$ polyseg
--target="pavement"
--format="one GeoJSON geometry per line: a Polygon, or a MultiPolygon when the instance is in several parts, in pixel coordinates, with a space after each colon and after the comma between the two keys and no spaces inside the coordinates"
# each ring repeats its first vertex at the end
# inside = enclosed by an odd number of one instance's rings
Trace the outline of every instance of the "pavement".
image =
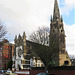
{"type": "Polygon", "coordinates": [[[9,74],[12,75],[18,75],[14,73],[11,73],[13,74],[9,74]]]}
{"type": "MultiPolygon", "coordinates": [[[[18,75],[14,73],[10,73],[12,74],[8,74],[11,75],[18,75]]],[[[0,74],[1,75],[8,75],[6,74],[0,74]]]]}
{"type": "MultiPolygon", "coordinates": [[[[11,73],[8,75],[18,75],[15,73],[11,73]]],[[[6,75],[5,73],[4,75],[6,75]]]]}

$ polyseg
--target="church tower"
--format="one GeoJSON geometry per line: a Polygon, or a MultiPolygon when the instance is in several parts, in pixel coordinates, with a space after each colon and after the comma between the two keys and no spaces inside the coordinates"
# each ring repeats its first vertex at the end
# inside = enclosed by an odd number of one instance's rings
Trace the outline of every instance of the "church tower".
{"type": "Polygon", "coordinates": [[[58,5],[57,0],[55,0],[54,6],[53,19],[51,15],[51,18],[50,31],[50,48],[54,53],[55,51],[54,55],[55,54],[54,58],[56,65],[60,66],[65,65],[71,65],[71,63],[69,57],[65,48],[65,33],[63,25],[63,20],[62,15],[60,18],[60,13],[58,5]]]}

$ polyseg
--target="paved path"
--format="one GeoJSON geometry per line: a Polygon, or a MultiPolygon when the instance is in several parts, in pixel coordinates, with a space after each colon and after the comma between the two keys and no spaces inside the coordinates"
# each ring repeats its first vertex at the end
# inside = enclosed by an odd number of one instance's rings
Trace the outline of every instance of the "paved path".
{"type": "MultiPolygon", "coordinates": [[[[14,73],[11,73],[13,74],[9,74],[12,75],[18,75],[14,73]]],[[[7,75],[5,74],[0,74],[1,75],[7,75]]]]}

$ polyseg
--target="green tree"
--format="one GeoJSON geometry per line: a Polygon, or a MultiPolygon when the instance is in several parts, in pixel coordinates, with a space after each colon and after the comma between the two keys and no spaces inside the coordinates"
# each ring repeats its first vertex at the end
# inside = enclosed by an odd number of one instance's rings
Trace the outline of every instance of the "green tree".
{"type": "Polygon", "coordinates": [[[10,60],[7,64],[7,70],[8,68],[12,69],[12,60],[10,60]]]}

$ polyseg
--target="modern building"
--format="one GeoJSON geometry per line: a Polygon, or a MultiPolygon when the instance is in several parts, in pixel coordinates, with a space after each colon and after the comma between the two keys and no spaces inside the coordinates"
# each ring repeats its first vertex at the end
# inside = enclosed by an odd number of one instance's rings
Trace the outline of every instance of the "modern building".
{"type": "Polygon", "coordinates": [[[14,52],[14,44],[9,43],[9,41],[5,39],[1,42],[0,43],[0,69],[7,69],[7,64],[12,58],[12,49],[14,52]]]}

